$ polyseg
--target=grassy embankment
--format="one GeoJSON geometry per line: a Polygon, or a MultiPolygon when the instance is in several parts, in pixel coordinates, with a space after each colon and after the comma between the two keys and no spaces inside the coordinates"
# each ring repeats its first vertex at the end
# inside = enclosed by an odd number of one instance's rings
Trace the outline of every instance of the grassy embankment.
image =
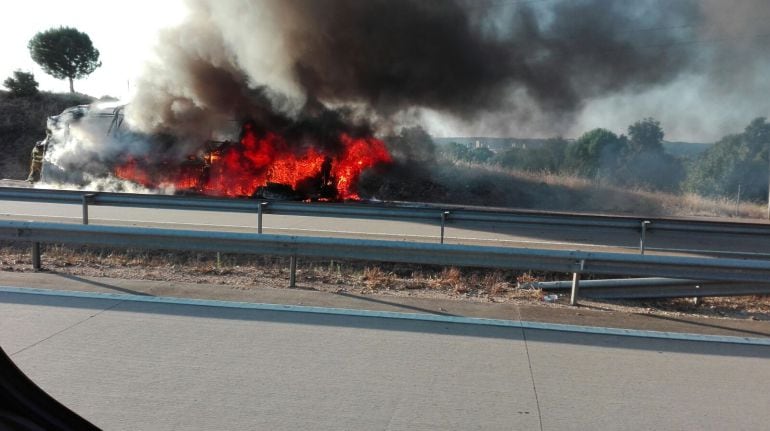
{"type": "MultiPolygon", "coordinates": [[[[600,213],[635,215],[657,217],[665,216],[684,217],[719,217],[757,219],[765,219],[768,207],[763,203],[742,201],[738,207],[736,200],[731,198],[711,198],[689,193],[669,193],[638,188],[619,187],[606,181],[596,181],[571,175],[513,170],[496,167],[460,163],[455,165],[460,173],[459,177],[465,176],[471,178],[498,178],[497,182],[516,188],[519,205],[510,205],[525,208],[558,211],[574,211],[600,213]]],[[[505,193],[504,189],[500,187],[499,193],[505,193]]],[[[451,173],[457,178],[458,173],[451,173]]]]}
{"type": "Polygon", "coordinates": [[[12,97],[8,92],[0,91],[0,152],[4,155],[0,160],[0,178],[25,180],[29,172],[30,154],[35,143],[45,137],[45,130],[47,117],[61,113],[65,108],[81,104],[90,103],[95,98],[80,94],[42,92],[34,96],[24,97],[12,97]]]}

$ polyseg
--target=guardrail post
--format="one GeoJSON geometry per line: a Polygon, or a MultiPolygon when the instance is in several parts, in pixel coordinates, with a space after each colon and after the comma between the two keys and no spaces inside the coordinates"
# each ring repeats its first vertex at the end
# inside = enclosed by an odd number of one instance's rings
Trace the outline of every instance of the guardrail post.
{"type": "Polygon", "coordinates": [[[292,288],[296,287],[296,273],[297,259],[296,255],[292,255],[290,258],[290,282],[289,287],[292,288]]]}
{"type": "Polygon", "coordinates": [[[639,246],[641,255],[644,255],[645,251],[645,241],[647,226],[652,222],[647,220],[642,220],[644,221],[641,221],[640,244],[639,246]]]}
{"type": "Polygon", "coordinates": [[[445,225],[447,217],[450,215],[450,211],[442,211],[441,216],[440,240],[440,244],[444,244],[445,229],[445,225]]]}
{"type": "MultiPolygon", "coordinates": [[[[581,275],[580,272],[574,272],[573,275],[570,300],[570,305],[578,305],[578,298],[579,284],[581,275]]],[[[579,265],[579,271],[583,271],[585,264],[585,260],[580,260],[579,265]]]]}
{"type": "Polygon", "coordinates": [[[260,234],[262,233],[263,215],[264,211],[264,207],[268,205],[268,202],[259,202],[258,205],[258,233],[260,234]]]}
{"type": "Polygon", "coordinates": [[[32,265],[34,271],[41,271],[41,259],[40,242],[32,242],[32,265]]]}
{"type": "Polygon", "coordinates": [[[87,193],[82,196],[82,224],[87,225],[89,224],[89,212],[88,205],[92,202],[96,195],[93,193],[87,193]]]}

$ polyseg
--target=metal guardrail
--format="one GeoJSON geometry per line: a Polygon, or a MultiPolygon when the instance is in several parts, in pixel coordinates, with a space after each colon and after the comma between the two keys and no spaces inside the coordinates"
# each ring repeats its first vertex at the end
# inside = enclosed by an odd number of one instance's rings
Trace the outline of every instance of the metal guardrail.
{"type": "Polygon", "coordinates": [[[645,234],[651,230],[690,233],[705,233],[762,236],[770,236],[770,224],[682,219],[537,212],[539,211],[470,209],[454,205],[367,203],[310,203],[240,199],[228,199],[197,196],[177,196],[78,191],[0,187],[0,200],[25,201],[83,205],[83,223],[88,224],[88,205],[167,209],[248,213],[257,214],[257,230],[262,232],[262,214],[301,216],[399,220],[403,221],[420,220],[440,223],[442,243],[445,223],[491,223],[551,226],[565,226],[627,230],[639,231],[640,239],[639,251],[643,254],[645,249],[645,234]]]}
{"type": "Polygon", "coordinates": [[[770,261],[639,255],[572,251],[527,249],[503,247],[456,245],[391,241],[308,237],[224,232],[212,232],[147,228],[8,221],[0,221],[0,240],[22,241],[32,243],[54,243],[173,250],[189,250],[302,257],[323,257],[343,259],[509,269],[520,269],[562,272],[664,277],[743,282],[767,282],[770,278],[770,261]]]}
{"type": "Polygon", "coordinates": [[[439,221],[443,213],[448,211],[447,218],[453,221],[474,222],[566,225],[638,229],[642,220],[650,221],[652,225],[647,229],[770,235],[770,224],[725,222],[662,218],[555,213],[520,210],[503,210],[470,209],[453,205],[408,204],[358,203],[309,203],[239,199],[228,199],[198,196],[179,196],[58,190],[0,187],[0,200],[9,200],[74,204],[82,204],[85,195],[89,195],[89,205],[230,212],[257,213],[261,202],[265,213],[322,217],[348,217],[382,219],[427,220],[439,221]]]}
{"type": "MultiPolygon", "coordinates": [[[[753,284],[738,282],[728,282],[709,280],[659,278],[634,278],[632,279],[617,279],[585,280],[581,282],[580,287],[581,297],[608,299],[659,298],[686,297],[691,298],[721,296],[754,295],[770,295],[770,284],[753,284]]],[[[572,282],[564,281],[555,281],[553,282],[538,282],[533,284],[534,287],[553,292],[571,291],[572,282]]]]}
{"type": "MultiPolygon", "coordinates": [[[[504,250],[514,254],[504,254],[499,259],[495,253],[475,258],[460,258],[465,246],[443,246],[445,225],[448,221],[455,222],[566,226],[625,230],[632,229],[640,234],[639,254],[644,255],[646,233],[651,229],[674,232],[758,236],[770,236],[770,224],[679,219],[554,213],[536,211],[471,209],[451,205],[367,203],[307,203],[202,197],[112,193],[98,193],[78,191],[0,187],[0,200],[24,201],[83,205],[83,225],[89,224],[88,208],[92,205],[248,213],[256,213],[260,248],[256,250],[215,249],[205,245],[198,249],[243,253],[286,254],[279,251],[293,246],[291,273],[292,287],[295,280],[296,256],[322,256],[355,259],[536,270],[573,272],[571,287],[571,303],[576,303],[583,273],[691,278],[726,281],[767,282],[770,277],[736,278],[737,271],[714,268],[717,262],[738,263],[739,269],[741,260],[646,257],[644,261],[633,261],[633,255],[571,251],[526,250],[510,248],[482,247],[486,250],[504,250]],[[280,236],[283,245],[264,249],[266,241],[273,237],[262,235],[262,220],[265,213],[282,215],[396,220],[420,220],[440,223],[440,249],[430,249],[434,257],[430,259],[423,255],[411,256],[400,246],[391,254],[404,257],[384,259],[384,242],[376,247],[381,248],[376,252],[359,253],[366,242],[357,243],[355,254],[342,254],[334,250],[341,242],[319,254],[306,254],[312,244],[294,244],[280,236]],[[451,257],[452,247],[462,248],[451,257]],[[684,266],[677,267],[677,263],[685,262],[684,266]]],[[[591,281],[583,281],[587,296],[597,296],[601,290],[606,297],[695,296],[716,296],[729,290],[735,294],[754,294],[765,293],[764,287],[753,285],[739,288],[720,285],[694,292],[692,286],[661,289],[657,287],[625,289],[591,287],[591,281]],[[673,292],[690,293],[695,294],[677,295],[673,292]]],[[[104,245],[146,248],[190,249],[164,240],[161,248],[140,241],[131,243],[109,242],[104,245]]],[[[49,242],[50,238],[36,239],[32,238],[33,267],[40,268],[40,242],[49,242]]],[[[65,230],[59,230],[59,242],[90,243],[65,235],[65,230]]],[[[22,239],[9,234],[8,239],[22,239]]],[[[421,248],[423,243],[410,245],[421,248]]]]}

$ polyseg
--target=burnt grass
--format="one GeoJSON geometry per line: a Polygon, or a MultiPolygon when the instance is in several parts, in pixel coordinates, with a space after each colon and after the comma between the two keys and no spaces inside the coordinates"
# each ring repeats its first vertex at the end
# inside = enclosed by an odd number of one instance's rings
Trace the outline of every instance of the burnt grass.
{"type": "MultiPolygon", "coordinates": [[[[312,258],[299,258],[297,268],[297,288],[338,293],[343,292],[366,295],[391,295],[484,302],[509,302],[533,305],[555,306],[568,303],[568,294],[561,297],[556,304],[546,304],[542,298],[547,294],[534,286],[535,281],[570,280],[571,274],[435,266],[397,263],[376,263],[361,261],[312,258]]],[[[79,276],[175,282],[225,286],[233,289],[288,288],[289,266],[287,257],[154,250],[122,249],[84,246],[74,247],[50,244],[41,246],[43,271],[79,276]]],[[[770,297],[745,296],[704,298],[697,305],[689,298],[650,300],[590,300],[612,306],[631,307],[630,311],[643,313],[670,312],[718,317],[749,318],[756,320],[770,320],[770,297]]],[[[33,273],[29,243],[0,242],[0,271],[33,273]]],[[[600,277],[585,276],[584,279],[619,278],[614,276],[600,277]]]]}

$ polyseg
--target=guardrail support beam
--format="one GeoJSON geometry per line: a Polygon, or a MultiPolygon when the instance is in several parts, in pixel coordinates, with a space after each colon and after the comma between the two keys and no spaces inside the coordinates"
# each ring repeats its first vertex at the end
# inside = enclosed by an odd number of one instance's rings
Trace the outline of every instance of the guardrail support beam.
{"type": "Polygon", "coordinates": [[[297,259],[296,255],[292,255],[290,258],[290,276],[289,287],[292,288],[296,287],[296,273],[297,259]]]}
{"type": "Polygon", "coordinates": [[[268,205],[268,202],[259,202],[258,205],[258,233],[261,234],[263,229],[263,219],[264,207],[268,205]]]}
{"type": "Polygon", "coordinates": [[[647,220],[643,220],[642,222],[641,220],[640,242],[640,254],[644,255],[645,251],[645,241],[647,226],[652,223],[651,222],[647,220]]]}
{"type": "MultiPolygon", "coordinates": [[[[580,279],[581,275],[580,272],[574,272],[573,275],[572,285],[571,292],[570,301],[570,305],[578,305],[578,295],[580,279]]],[[[585,260],[581,260],[579,263],[579,271],[583,271],[585,264],[585,260]]]]}
{"type": "Polygon", "coordinates": [[[32,265],[34,271],[41,271],[41,259],[40,242],[32,242],[32,265]]]}
{"type": "Polygon", "coordinates": [[[450,215],[450,211],[442,211],[441,216],[440,240],[440,244],[444,244],[445,228],[446,221],[449,215],[450,215]]]}
{"type": "Polygon", "coordinates": [[[87,225],[89,224],[89,204],[92,202],[96,195],[93,193],[87,193],[82,196],[82,224],[87,225]]]}
{"type": "Polygon", "coordinates": [[[570,300],[570,305],[578,305],[578,294],[580,278],[580,274],[578,273],[573,273],[573,277],[572,284],[570,300]]]}

